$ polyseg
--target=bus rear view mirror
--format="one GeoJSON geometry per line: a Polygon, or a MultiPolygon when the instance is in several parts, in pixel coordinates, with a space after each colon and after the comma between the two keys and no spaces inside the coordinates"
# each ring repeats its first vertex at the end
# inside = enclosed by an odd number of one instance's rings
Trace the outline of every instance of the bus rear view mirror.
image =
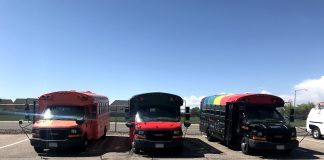
{"type": "Polygon", "coordinates": [[[294,122],[295,118],[295,110],[294,109],[290,109],[289,121],[292,122],[294,122]]]}
{"type": "Polygon", "coordinates": [[[76,122],[78,125],[82,125],[84,122],[84,118],[78,118],[77,120],[76,118],[76,122]]]}
{"type": "Polygon", "coordinates": [[[29,105],[27,102],[25,105],[25,119],[29,121],[30,119],[29,113],[30,109],[29,105]]]}
{"type": "Polygon", "coordinates": [[[186,121],[185,120],[184,125],[186,128],[187,128],[191,126],[191,123],[186,121]]]}
{"type": "Polygon", "coordinates": [[[190,107],[185,107],[185,120],[188,121],[190,120],[190,107]]]}
{"type": "Polygon", "coordinates": [[[131,128],[135,126],[135,123],[133,122],[127,122],[125,125],[129,128],[131,128]]]}

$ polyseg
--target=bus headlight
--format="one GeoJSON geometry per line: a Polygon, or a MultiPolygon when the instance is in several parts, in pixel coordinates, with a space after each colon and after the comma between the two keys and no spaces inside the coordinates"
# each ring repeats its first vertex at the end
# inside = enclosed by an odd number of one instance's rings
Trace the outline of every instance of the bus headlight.
{"type": "Polygon", "coordinates": [[[182,135],[182,131],[180,130],[174,130],[173,134],[176,135],[182,135]]]}
{"type": "Polygon", "coordinates": [[[145,131],[140,130],[136,130],[135,133],[135,137],[133,138],[138,139],[145,139],[146,138],[145,133],[145,131]]]}
{"type": "Polygon", "coordinates": [[[256,135],[260,137],[264,136],[263,135],[263,133],[261,132],[257,132],[256,135]]]}
{"type": "Polygon", "coordinates": [[[252,133],[252,139],[254,140],[261,141],[265,141],[266,139],[266,135],[264,135],[262,131],[253,130],[252,133]]]}
{"type": "Polygon", "coordinates": [[[71,128],[70,133],[68,136],[69,138],[73,138],[82,137],[81,130],[79,129],[72,129],[71,128]]]}
{"type": "Polygon", "coordinates": [[[144,135],[146,133],[144,131],[140,130],[136,132],[138,133],[136,134],[140,135],[144,135]]]}
{"type": "Polygon", "coordinates": [[[70,132],[72,134],[77,134],[78,132],[78,130],[76,129],[71,129],[70,132]]]}
{"type": "Polygon", "coordinates": [[[40,138],[40,130],[38,129],[32,129],[32,137],[35,138],[40,138]]]}

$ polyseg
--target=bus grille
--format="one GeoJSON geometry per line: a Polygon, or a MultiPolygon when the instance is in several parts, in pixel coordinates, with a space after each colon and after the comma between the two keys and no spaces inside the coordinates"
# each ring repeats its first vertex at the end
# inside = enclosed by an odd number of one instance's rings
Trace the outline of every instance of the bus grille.
{"type": "Polygon", "coordinates": [[[172,140],[173,132],[174,131],[146,131],[146,136],[147,140],[154,141],[170,141],[172,140]]]}
{"type": "Polygon", "coordinates": [[[47,129],[45,130],[40,130],[40,138],[46,140],[64,140],[66,139],[68,134],[68,130],[66,129],[47,129]]]}
{"type": "Polygon", "coordinates": [[[285,133],[271,132],[273,133],[268,133],[267,135],[267,139],[269,142],[278,143],[286,143],[290,141],[290,137],[289,134],[285,133]]]}

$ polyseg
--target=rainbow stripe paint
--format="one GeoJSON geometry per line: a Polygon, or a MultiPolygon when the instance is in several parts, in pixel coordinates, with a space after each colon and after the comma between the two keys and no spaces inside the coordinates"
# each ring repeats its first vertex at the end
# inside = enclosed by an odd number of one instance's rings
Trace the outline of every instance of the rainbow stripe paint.
{"type": "Polygon", "coordinates": [[[277,103],[275,104],[281,103],[279,104],[284,104],[284,101],[279,97],[271,95],[265,94],[253,94],[248,93],[244,94],[235,94],[217,95],[209,96],[202,99],[201,104],[201,105],[210,106],[224,106],[228,103],[230,102],[234,102],[243,101],[247,103],[264,104],[270,104],[277,103]]]}

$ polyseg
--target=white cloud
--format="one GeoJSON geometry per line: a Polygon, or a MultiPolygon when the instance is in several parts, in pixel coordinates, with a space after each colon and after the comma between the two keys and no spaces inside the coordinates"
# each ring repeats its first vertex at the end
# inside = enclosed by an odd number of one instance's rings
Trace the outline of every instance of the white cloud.
{"type": "Polygon", "coordinates": [[[182,98],[186,101],[186,105],[192,108],[195,107],[199,107],[200,105],[201,100],[206,96],[195,96],[193,95],[189,97],[184,97],[182,98]]]}
{"type": "Polygon", "coordinates": [[[316,103],[324,101],[324,76],[323,76],[318,79],[311,79],[305,80],[300,83],[296,85],[295,84],[294,90],[300,90],[297,91],[296,102],[298,104],[303,103],[312,102],[316,103]],[[307,91],[303,90],[301,89],[307,89],[307,91]]]}
{"type": "Polygon", "coordinates": [[[293,103],[294,96],[292,95],[279,95],[279,97],[281,97],[285,102],[289,102],[293,103]]]}
{"type": "Polygon", "coordinates": [[[259,93],[266,94],[270,94],[272,93],[265,90],[263,90],[259,93]]]}
{"type": "MultiPolygon", "coordinates": [[[[324,102],[324,76],[322,76],[318,79],[311,79],[305,80],[297,84],[293,87],[291,93],[293,94],[283,94],[278,96],[282,98],[287,102],[292,102],[293,104],[294,98],[294,92],[295,90],[299,90],[296,95],[296,104],[306,103],[311,102],[315,103],[324,102]],[[307,91],[306,91],[302,89],[307,89],[307,91]]],[[[194,107],[198,107],[200,104],[201,99],[205,97],[206,96],[191,96],[189,97],[183,97],[183,99],[187,101],[187,106],[194,107]]],[[[271,92],[264,90],[263,90],[259,92],[265,94],[272,94],[271,92]]],[[[222,92],[223,95],[226,92],[222,92]]]]}

